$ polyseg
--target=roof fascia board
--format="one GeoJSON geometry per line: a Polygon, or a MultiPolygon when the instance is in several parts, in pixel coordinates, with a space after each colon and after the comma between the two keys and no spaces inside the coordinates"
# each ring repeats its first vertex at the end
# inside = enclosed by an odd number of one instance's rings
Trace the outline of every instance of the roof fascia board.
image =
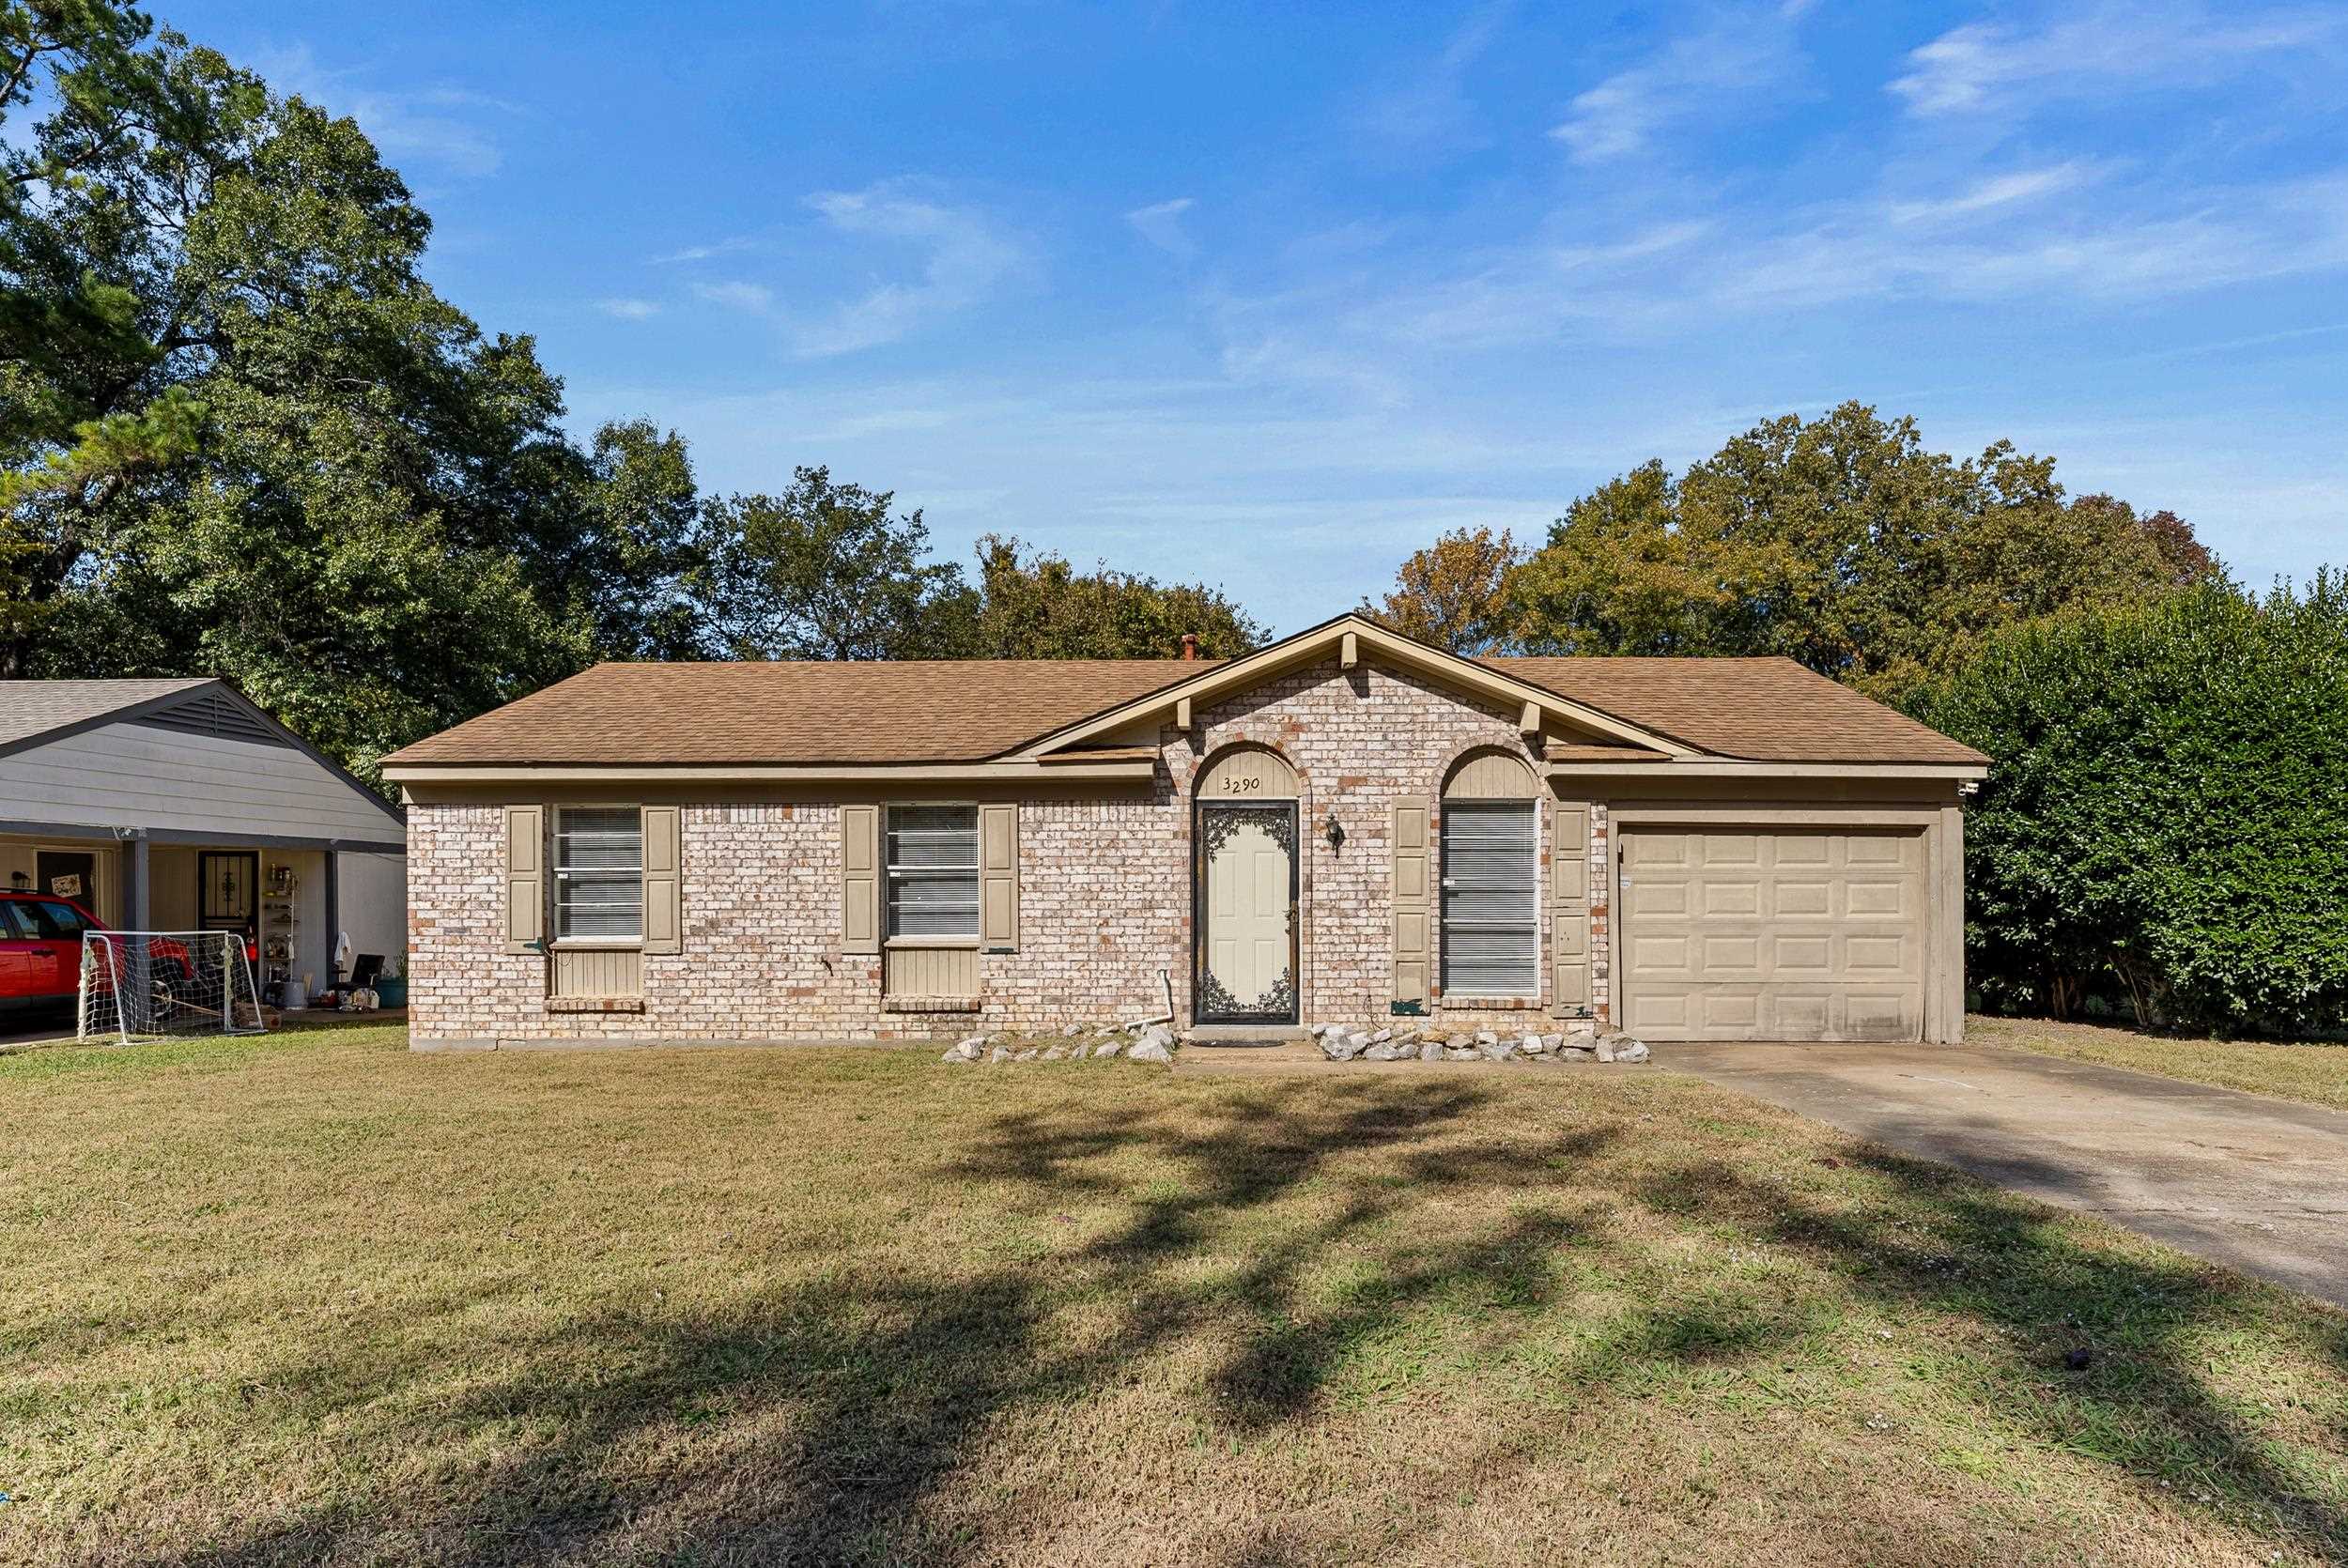
{"type": "Polygon", "coordinates": [[[922,782],[1022,779],[1148,781],[1155,776],[1155,756],[1118,761],[1039,761],[1031,758],[954,764],[610,766],[600,764],[414,764],[385,768],[385,777],[401,784],[576,783],[636,784],[718,781],[735,782],[868,782],[896,780],[922,782]]]}
{"type": "Polygon", "coordinates": [[[1795,762],[1696,759],[1665,762],[1583,762],[1568,761],[1547,764],[1545,776],[1555,778],[1812,777],[1971,780],[1986,779],[1988,769],[1985,764],[1795,762]]]}
{"type": "Polygon", "coordinates": [[[1171,708],[1180,698],[1188,697],[1195,711],[1223,692],[1248,689],[1292,669],[1311,663],[1350,638],[1356,639],[1357,652],[1375,651],[1396,663],[1415,668],[1450,684],[1518,706],[1528,703],[1583,728],[1676,757],[1703,755],[1685,744],[1435,648],[1404,638],[1350,613],[1193,677],[1038,738],[1011,755],[1022,759],[1077,744],[1150,713],[1171,708]]]}

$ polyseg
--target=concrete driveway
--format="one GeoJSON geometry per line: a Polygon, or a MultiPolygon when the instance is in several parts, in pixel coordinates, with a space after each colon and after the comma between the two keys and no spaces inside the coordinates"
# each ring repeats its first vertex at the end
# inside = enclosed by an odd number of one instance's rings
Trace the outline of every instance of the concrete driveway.
{"type": "Polygon", "coordinates": [[[2251,1274],[2348,1306],[2348,1113],[2088,1064],[1995,1049],[1887,1045],[1686,1044],[1655,1047],[1656,1066],[1687,1072],[1912,1154],[1941,1161],[2035,1198],[2086,1211],[2251,1274]]]}

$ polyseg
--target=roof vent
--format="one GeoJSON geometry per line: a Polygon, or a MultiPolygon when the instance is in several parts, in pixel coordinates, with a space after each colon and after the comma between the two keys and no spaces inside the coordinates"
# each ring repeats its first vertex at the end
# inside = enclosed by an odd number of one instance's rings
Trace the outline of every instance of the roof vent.
{"type": "Polygon", "coordinates": [[[224,739],[284,746],[287,745],[283,735],[233,698],[216,691],[204,691],[174,704],[139,716],[134,722],[144,725],[224,739]]]}

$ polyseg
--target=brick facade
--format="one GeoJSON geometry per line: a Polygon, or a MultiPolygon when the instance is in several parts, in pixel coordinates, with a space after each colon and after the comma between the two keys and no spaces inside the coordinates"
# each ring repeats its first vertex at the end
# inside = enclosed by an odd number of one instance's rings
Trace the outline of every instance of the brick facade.
{"type": "MultiPolygon", "coordinates": [[[[1465,756],[1489,747],[1526,755],[1515,719],[1407,673],[1367,665],[1343,671],[1332,661],[1291,673],[1200,713],[1193,734],[1163,730],[1157,785],[1148,792],[1022,802],[1020,813],[1020,942],[1016,953],[980,955],[980,1012],[904,1015],[882,1008],[882,959],[841,951],[842,832],[837,804],[684,805],[682,954],[644,956],[641,1012],[549,1012],[543,958],[502,951],[501,807],[419,801],[409,813],[412,1033],[419,1040],[733,1040],[927,1037],[1151,1017],[1165,1011],[1165,972],[1180,1020],[1191,1015],[1191,786],[1210,759],[1232,745],[1262,746],[1285,757],[1299,777],[1300,1007],[1305,1020],[1384,1017],[1390,999],[1390,810],[1398,797],[1438,800],[1445,776],[1465,756]],[[1343,839],[1333,849],[1324,830],[1334,817],[1343,839]]],[[[1603,807],[1592,811],[1592,996],[1604,1016],[1611,962],[1605,870],[1608,827],[1603,807]]],[[[1510,1016],[1445,1007],[1431,1009],[1449,1022],[1510,1016]]],[[[1534,1007],[1546,1007],[1551,967],[1543,951],[1534,1007]]],[[[1540,851],[1544,893],[1552,847],[1544,813],[1540,851]]]]}

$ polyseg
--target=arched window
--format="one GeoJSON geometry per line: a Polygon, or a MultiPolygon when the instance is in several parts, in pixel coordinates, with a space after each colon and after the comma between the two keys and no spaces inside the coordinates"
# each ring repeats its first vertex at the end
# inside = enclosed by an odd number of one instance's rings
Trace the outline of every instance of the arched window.
{"type": "Polygon", "coordinates": [[[1474,752],[1455,765],[1444,782],[1441,813],[1441,981],[1446,996],[1535,999],[1538,992],[1538,781],[1526,762],[1502,750],[1474,752]]]}

